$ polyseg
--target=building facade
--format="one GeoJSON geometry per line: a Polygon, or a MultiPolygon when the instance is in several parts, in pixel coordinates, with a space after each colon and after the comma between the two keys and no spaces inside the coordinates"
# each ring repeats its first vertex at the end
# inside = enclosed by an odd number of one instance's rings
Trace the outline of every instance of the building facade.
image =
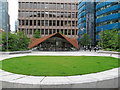
{"type": "Polygon", "coordinates": [[[101,31],[107,30],[111,30],[115,28],[116,30],[116,28],[120,29],[120,2],[117,0],[94,0],[96,1],[89,0],[92,2],[90,2],[83,0],[79,0],[78,10],[79,8],[78,15],[78,30],[79,28],[78,32],[79,40],[83,34],[84,33],[90,34],[89,35],[91,40],[91,44],[92,44],[96,45],[98,40],[100,40],[100,36],[99,35],[101,31]]]}
{"type": "Polygon", "coordinates": [[[17,21],[15,21],[15,32],[17,32],[17,21]]]}
{"type": "Polygon", "coordinates": [[[82,33],[86,33],[89,34],[91,41],[90,45],[91,44],[94,45],[96,37],[95,39],[95,1],[93,0],[90,1],[92,2],[89,2],[85,0],[79,0],[78,10],[79,8],[78,15],[78,30],[79,28],[78,34],[79,38],[84,34],[82,33]]]}
{"type": "Polygon", "coordinates": [[[6,33],[7,29],[10,33],[10,17],[8,13],[8,4],[7,0],[0,0],[0,29],[5,31],[6,33]]]}
{"type": "Polygon", "coordinates": [[[96,40],[98,41],[100,38],[99,33],[102,31],[107,30],[111,30],[115,28],[115,29],[119,28],[120,30],[120,1],[116,0],[108,0],[106,1],[102,0],[104,1],[98,0],[96,4],[96,40]]]}
{"type": "Polygon", "coordinates": [[[70,38],[77,38],[78,28],[78,0],[19,0],[18,21],[18,31],[24,31],[29,37],[33,37],[35,30],[38,30],[40,32],[40,36],[43,37],[53,34],[58,32],[70,38]]]}

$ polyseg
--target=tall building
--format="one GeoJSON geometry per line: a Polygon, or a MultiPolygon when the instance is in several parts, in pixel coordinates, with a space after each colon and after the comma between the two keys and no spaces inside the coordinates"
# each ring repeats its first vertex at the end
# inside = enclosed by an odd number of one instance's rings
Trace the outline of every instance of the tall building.
{"type": "Polygon", "coordinates": [[[57,32],[59,32],[68,37],[73,38],[77,38],[78,24],[77,26],[78,20],[78,0],[19,0],[19,8],[18,28],[19,31],[24,31],[26,32],[28,36],[32,37],[34,34],[35,30],[38,30],[40,33],[41,37],[47,36],[57,32]]]}
{"type": "Polygon", "coordinates": [[[35,50],[33,49],[42,50],[58,51],[69,50],[77,50],[79,49],[77,40],[78,36],[77,37],[78,27],[78,0],[19,0],[18,21],[18,32],[25,31],[23,32],[27,33],[25,34],[33,39],[31,39],[32,43],[30,43],[29,48],[35,50]],[[38,30],[40,33],[41,38],[33,38],[32,37],[33,37],[36,30],[38,30]]]}
{"type": "Polygon", "coordinates": [[[15,21],[15,32],[17,32],[17,21],[15,21]]]}
{"type": "Polygon", "coordinates": [[[7,0],[0,0],[0,30],[4,30],[6,33],[7,29],[10,33],[10,19],[9,21],[10,17],[8,13],[8,4],[7,0]]]}
{"type": "Polygon", "coordinates": [[[108,0],[106,1],[102,0],[104,1],[98,0],[96,4],[96,40],[98,41],[100,39],[99,34],[101,31],[107,30],[111,30],[115,28],[115,29],[118,28],[120,29],[120,0],[118,3],[118,0],[108,0]]]}
{"type": "Polygon", "coordinates": [[[78,28],[79,30],[78,34],[79,38],[84,34],[82,33],[86,33],[89,34],[91,41],[91,43],[93,46],[96,38],[95,37],[95,1],[94,0],[90,0],[90,2],[89,2],[86,0],[79,0],[78,10],[79,8],[78,15],[78,28]]]}
{"type": "Polygon", "coordinates": [[[102,31],[107,30],[111,30],[115,28],[119,28],[120,30],[120,2],[117,1],[119,0],[94,0],[96,1],[89,0],[92,2],[90,2],[83,0],[79,0],[79,2],[78,9],[79,7],[78,15],[79,13],[78,20],[78,27],[79,31],[78,32],[79,40],[83,34],[84,33],[88,33],[90,37],[91,41],[91,43],[95,45],[97,40],[98,42],[100,39],[99,33],[102,31]]]}

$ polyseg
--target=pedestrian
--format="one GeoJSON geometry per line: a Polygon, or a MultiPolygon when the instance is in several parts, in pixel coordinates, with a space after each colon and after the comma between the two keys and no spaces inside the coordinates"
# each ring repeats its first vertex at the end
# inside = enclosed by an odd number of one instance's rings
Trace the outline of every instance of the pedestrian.
{"type": "Polygon", "coordinates": [[[92,49],[90,45],[89,50],[91,53],[91,49],[92,49]]]}
{"type": "Polygon", "coordinates": [[[96,47],[95,45],[94,50],[96,53],[96,47]]]}
{"type": "Polygon", "coordinates": [[[86,51],[86,46],[84,46],[84,51],[86,51]]]}

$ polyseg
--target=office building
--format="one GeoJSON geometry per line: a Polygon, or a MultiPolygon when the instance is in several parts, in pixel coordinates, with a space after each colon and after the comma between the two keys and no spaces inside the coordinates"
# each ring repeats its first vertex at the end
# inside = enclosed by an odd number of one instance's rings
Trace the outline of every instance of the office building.
{"type": "Polygon", "coordinates": [[[92,2],[89,2],[85,0],[79,0],[78,10],[79,8],[78,15],[78,25],[79,33],[78,31],[79,40],[80,38],[83,34],[84,33],[85,33],[89,34],[91,41],[90,45],[91,43],[93,46],[96,38],[95,37],[95,1],[93,0],[90,1],[92,2]]]}
{"type": "Polygon", "coordinates": [[[4,31],[5,33],[8,29],[8,32],[10,32],[10,17],[8,13],[8,4],[7,0],[0,0],[0,30],[4,31]]]}
{"type": "Polygon", "coordinates": [[[24,31],[28,37],[33,38],[35,32],[37,29],[40,33],[41,38],[39,39],[32,39],[33,42],[30,45],[30,49],[37,47],[38,50],[76,50],[78,49],[78,45],[77,41],[78,35],[77,36],[78,30],[78,0],[19,0],[18,21],[18,32],[24,31]]]}
{"type": "Polygon", "coordinates": [[[107,30],[111,30],[115,28],[116,30],[116,28],[120,29],[120,2],[117,1],[119,0],[98,0],[89,2],[84,0],[79,0],[79,2],[78,9],[79,7],[78,15],[79,13],[78,18],[78,30],[79,28],[78,35],[79,36],[78,40],[82,37],[83,33],[87,33],[90,37],[91,41],[91,44],[96,45],[98,40],[100,40],[100,36],[99,35],[101,31],[107,30]]]}
{"type": "Polygon", "coordinates": [[[77,35],[78,28],[77,24],[78,20],[78,0],[19,0],[19,8],[18,13],[19,11],[18,25],[18,29],[19,31],[23,31],[27,32],[28,36],[32,37],[34,34],[35,30],[39,30],[41,37],[42,37],[53,34],[54,33],[59,32],[63,34],[68,37],[75,38],[79,37],[77,35]]]}
{"type": "Polygon", "coordinates": [[[110,30],[119,28],[120,30],[120,2],[117,1],[119,0],[111,0],[103,1],[103,2],[100,0],[98,0],[96,4],[96,39],[98,42],[100,38],[99,33],[102,31],[106,30],[110,30]]]}

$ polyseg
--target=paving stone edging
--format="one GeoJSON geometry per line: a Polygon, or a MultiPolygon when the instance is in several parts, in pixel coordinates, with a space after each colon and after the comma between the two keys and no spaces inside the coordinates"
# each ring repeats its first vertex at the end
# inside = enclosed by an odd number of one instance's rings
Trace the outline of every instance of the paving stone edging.
{"type": "MultiPolygon", "coordinates": [[[[83,75],[73,76],[69,76],[53,77],[37,76],[33,76],[21,75],[15,74],[1,70],[0,71],[0,82],[2,82],[2,87],[5,88],[118,88],[118,80],[120,77],[118,72],[120,68],[116,68],[114,69],[102,72],[89,74],[83,75]]],[[[103,55],[103,53],[101,54],[93,53],[88,54],[82,53],[83,54],[79,53],[62,53],[63,52],[59,53],[60,52],[56,53],[50,52],[46,53],[42,52],[40,53],[36,53],[16,55],[9,55],[3,56],[0,60],[2,60],[13,57],[17,57],[29,55],[61,55],[61,56],[65,55],[84,56],[82,55],[87,56],[110,56],[110,54],[105,54],[103,55]]],[[[112,55],[112,57],[118,58],[118,56],[116,55],[112,55]]]]}

